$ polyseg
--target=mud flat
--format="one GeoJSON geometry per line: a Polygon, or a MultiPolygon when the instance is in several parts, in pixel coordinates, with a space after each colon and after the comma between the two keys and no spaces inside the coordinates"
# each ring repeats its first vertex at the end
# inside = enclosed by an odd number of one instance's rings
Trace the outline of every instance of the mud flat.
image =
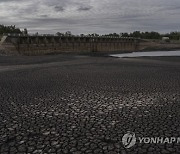
{"type": "Polygon", "coordinates": [[[81,55],[51,55],[49,56],[26,57],[20,56],[0,56],[0,153],[47,153],[70,154],[102,154],[121,154],[166,153],[180,153],[180,148],[179,144],[141,144],[137,142],[132,148],[128,149],[124,148],[121,140],[123,136],[127,131],[131,131],[135,133],[137,137],[152,137],[157,136],[164,137],[176,137],[180,136],[180,57],[120,58],[81,55]]]}

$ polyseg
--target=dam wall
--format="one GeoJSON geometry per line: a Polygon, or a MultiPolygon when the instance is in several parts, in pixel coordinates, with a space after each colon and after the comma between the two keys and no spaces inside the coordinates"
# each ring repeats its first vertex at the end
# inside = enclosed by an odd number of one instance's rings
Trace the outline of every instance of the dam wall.
{"type": "Polygon", "coordinates": [[[7,52],[24,55],[40,55],[57,53],[72,52],[82,52],[80,53],[87,52],[117,52],[115,51],[122,52],[127,52],[134,51],[138,50],[139,46],[139,40],[137,39],[132,38],[112,37],[91,37],[59,36],[32,36],[26,35],[28,36],[4,36],[1,38],[0,49],[6,50],[4,51],[7,52]]]}

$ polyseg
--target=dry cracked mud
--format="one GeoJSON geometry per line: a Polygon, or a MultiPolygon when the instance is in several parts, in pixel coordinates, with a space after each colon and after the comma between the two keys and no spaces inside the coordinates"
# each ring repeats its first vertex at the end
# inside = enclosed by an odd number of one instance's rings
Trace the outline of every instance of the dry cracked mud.
{"type": "Polygon", "coordinates": [[[126,149],[122,142],[123,135],[130,131],[134,132],[137,137],[153,137],[157,136],[166,137],[180,137],[180,57],[138,58],[121,59],[108,57],[97,57],[77,55],[51,55],[38,57],[0,56],[0,154],[23,154],[27,153],[40,154],[50,153],[67,154],[143,154],[175,154],[180,153],[180,144],[141,144],[137,142],[133,147],[126,149]]]}

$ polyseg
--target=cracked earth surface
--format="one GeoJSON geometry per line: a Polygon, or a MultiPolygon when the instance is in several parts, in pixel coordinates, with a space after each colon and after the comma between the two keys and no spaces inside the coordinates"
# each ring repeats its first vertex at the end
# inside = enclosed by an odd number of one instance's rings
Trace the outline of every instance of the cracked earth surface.
{"type": "Polygon", "coordinates": [[[32,57],[0,57],[0,153],[5,154],[20,154],[27,153],[42,154],[47,153],[70,154],[141,154],[145,153],[152,154],[175,154],[180,153],[180,144],[144,144],[136,143],[131,149],[126,149],[122,143],[122,137],[129,131],[136,133],[136,136],[153,137],[157,136],[172,137],[180,137],[180,58],[176,57],[146,58],[136,58],[122,59],[107,57],[99,57],[68,55],[50,55],[52,56],[32,57]]]}

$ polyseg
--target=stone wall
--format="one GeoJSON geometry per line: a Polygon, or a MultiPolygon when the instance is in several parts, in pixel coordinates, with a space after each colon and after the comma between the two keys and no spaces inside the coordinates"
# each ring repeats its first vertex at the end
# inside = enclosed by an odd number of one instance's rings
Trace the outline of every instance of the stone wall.
{"type": "Polygon", "coordinates": [[[41,55],[54,53],[71,52],[108,52],[123,51],[121,52],[130,51],[134,51],[138,50],[139,46],[139,40],[131,38],[109,37],[69,37],[49,36],[8,36],[2,45],[6,50],[24,55],[41,55]]]}

